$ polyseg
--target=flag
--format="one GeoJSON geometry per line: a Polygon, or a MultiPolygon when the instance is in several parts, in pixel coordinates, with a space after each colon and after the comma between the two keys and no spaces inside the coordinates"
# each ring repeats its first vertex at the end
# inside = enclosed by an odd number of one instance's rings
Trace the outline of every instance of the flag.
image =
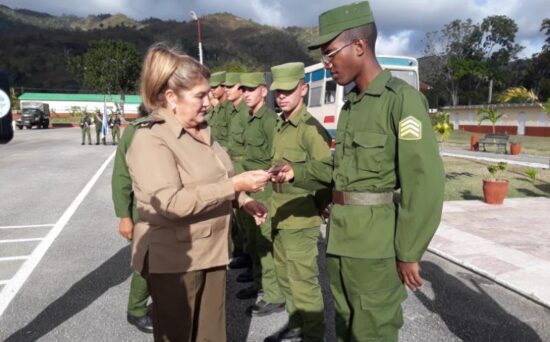
{"type": "Polygon", "coordinates": [[[101,132],[101,136],[105,139],[107,135],[108,131],[108,119],[106,103],[104,101],[103,115],[101,132]]]}

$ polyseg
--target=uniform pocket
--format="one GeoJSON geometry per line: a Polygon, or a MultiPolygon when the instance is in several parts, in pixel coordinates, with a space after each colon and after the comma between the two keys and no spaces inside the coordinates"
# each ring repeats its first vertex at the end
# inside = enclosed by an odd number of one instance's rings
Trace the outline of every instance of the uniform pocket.
{"type": "Polygon", "coordinates": [[[353,139],[353,144],[355,148],[355,159],[357,168],[373,172],[380,172],[381,166],[382,156],[387,139],[387,135],[371,132],[356,132],[353,139]]]}
{"type": "Polygon", "coordinates": [[[176,240],[184,242],[189,242],[208,237],[212,235],[212,229],[211,225],[189,225],[191,226],[180,227],[176,228],[176,240]]]}
{"type": "Polygon", "coordinates": [[[294,150],[284,150],[282,154],[283,159],[292,163],[298,163],[305,162],[307,156],[306,152],[302,151],[294,150]]]}

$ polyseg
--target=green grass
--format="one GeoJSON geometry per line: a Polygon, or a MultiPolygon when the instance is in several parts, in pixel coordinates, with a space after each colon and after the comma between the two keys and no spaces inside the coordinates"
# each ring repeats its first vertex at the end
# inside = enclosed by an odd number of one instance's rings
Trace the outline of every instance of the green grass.
{"type": "MultiPolygon", "coordinates": [[[[524,136],[510,135],[510,141],[515,142],[520,142],[522,145],[522,154],[535,155],[541,155],[548,156],[550,153],[550,137],[540,137],[524,136]]],[[[444,148],[449,148],[465,150],[470,150],[470,137],[474,134],[478,134],[481,138],[486,134],[478,133],[474,133],[462,131],[453,131],[447,141],[443,145],[444,148]]],[[[497,146],[487,146],[487,152],[495,152],[497,146]]]]}
{"type": "MultiPolygon", "coordinates": [[[[489,178],[489,173],[486,166],[494,164],[487,162],[447,157],[443,157],[444,162],[446,177],[445,200],[472,200],[474,199],[483,200],[482,181],[485,178],[489,178]]],[[[550,170],[538,169],[537,180],[533,182],[525,173],[528,167],[508,164],[507,169],[498,177],[509,180],[510,185],[507,198],[534,197],[541,196],[550,197],[550,170]]]]}
{"type": "Polygon", "coordinates": [[[59,123],[79,123],[80,121],[80,117],[74,117],[70,116],[68,117],[50,117],[50,123],[54,124],[59,123]]]}

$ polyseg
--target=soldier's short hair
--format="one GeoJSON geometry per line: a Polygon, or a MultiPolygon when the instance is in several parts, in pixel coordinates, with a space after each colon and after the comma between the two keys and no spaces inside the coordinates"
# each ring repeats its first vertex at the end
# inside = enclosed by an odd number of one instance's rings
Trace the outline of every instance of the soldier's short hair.
{"type": "Polygon", "coordinates": [[[342,32],[341,36],[347,40],[350,41],[362,39],[366,40],[369,47],[375,54],[375,45],[377,37],[377,29],[376,24],[373,22],[353,28],[352,28],[342,32]]]}

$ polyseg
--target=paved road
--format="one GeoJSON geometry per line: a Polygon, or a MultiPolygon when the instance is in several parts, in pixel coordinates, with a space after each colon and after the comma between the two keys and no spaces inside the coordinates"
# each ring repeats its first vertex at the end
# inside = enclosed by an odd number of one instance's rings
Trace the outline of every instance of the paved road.
{"type": "MultiPolygon", "coordinates": [[[[152,341],[151,336],[139,332],[125,322],[125,309],[129,284],[129,246],[116,232],[117,223],[110,200],[110,176],[113,162],[107,162],[115,149],[111,146],[80,146],[80,133],[78,129],[17,131],[14,139],[9,145],[0,145],[0,197],[2,205],[0,212],[0,341],[152,341]],[[100,173],[102,165],[107,167],[100,173]]],[[[550,311],[487,280],[428,253],[422,264],[426,283],[422,290],[410,294],[404,305],[406,322],[401,334],[401,341],[550,341],[550,311]]],[[[250,320],[243,312],[253,301],[237,301],[233,296],[243,285],[233,281],[239,271],[230,271],[228,279],[228,333],[230,341],[262,341],[264,337],[283,327],[286,319],[284,312],[273,317],[250,320]]],[[[334,341],[331,307],[326,284],[326,272],[320,259],[327,304],[327,341],[334,341]]]]}

